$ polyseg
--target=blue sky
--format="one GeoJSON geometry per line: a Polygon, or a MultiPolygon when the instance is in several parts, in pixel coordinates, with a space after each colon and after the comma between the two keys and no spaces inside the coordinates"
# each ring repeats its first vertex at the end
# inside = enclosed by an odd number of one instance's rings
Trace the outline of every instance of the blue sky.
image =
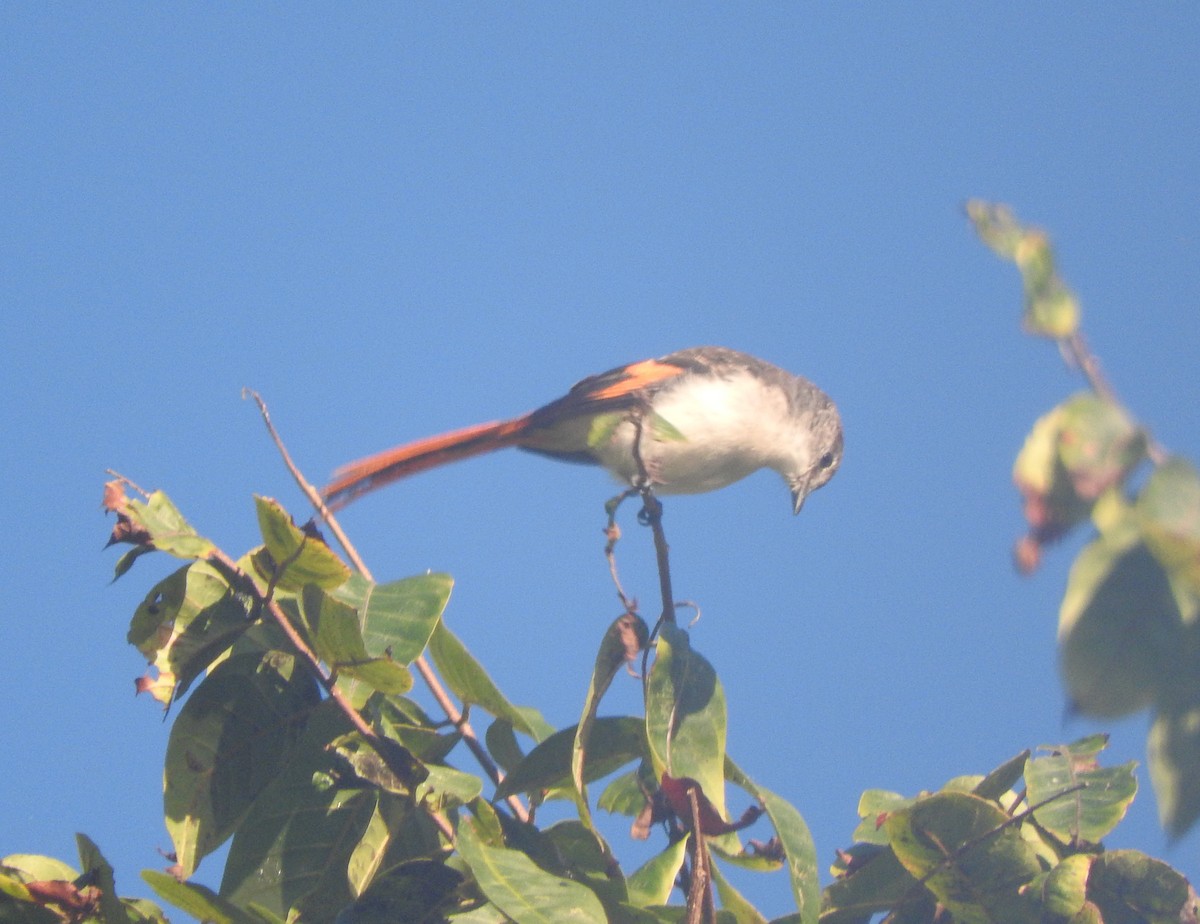
{"type": "MultiPolygon", "coordinates": [[[[1112,729],[1111,762],[1144,758],[1145,717],[1101,724],[1067,718],[1055,668],[1055,618],[1074,542],[1056,550],[1032,580],[1014,574],[1008,552],[1022,528],[1010,464],[1034,418],[1080,386],[1051,347],[1019,333],[1019,278],[974,240],[961,211],[968,196],[1002,200],[1054,233],[1064,274],[1083,300],[1085,330],[1123,398],[1169,448],[1200,460],[1200,323],[1200,9],[1189,4],[678,5],[50,5],[17,2],[0,6],[0,163],[4,466],[11,535],[2,565],[7,648],[0,850],[73,856],[73,831],[86,830],[114,862],[123,892],[144,895],[137,871],[164,865],[160,786],[167,729],[154,704],[131,693],[143,663],[123,639],[134,605],[172,562],[143,560],[114,587],[99,500],[106,466],[168,492],[201,531],[235,554],[255,543],[252,492],[276,496],[301,519],[307,512],[239,389],[259,389],[298,462],[317,482],[348,459],[442,429],[519,413],[557,396],[578,378],[623,362],[710,342],[747,350],[814,379],[840,404],[846,426],[844,468],[794,519],[783,486],[770,474],[666,505],[676,593],[704,609],[692,642],[714,662],[730,700],[730,752],[751,777],[794,802],[812,826],[823,868],[849,839],[859,792],[872,786],[912,793],[964,772],[984,772],[1023,748],[1112,729]]],[[[539,706],[556,725],[575,721],[602,630],[619,611],[602,558],[602,503],[614,490],[600,473],[510,452],[429,473],[353,506],[342,519],[379,578],[448,570],[458,582],[446,617],[513,700],[539,706]]],[[[1143,790],[1110,844],[1141,848],[1200,880],[1197,834],[1167,846],[1143,770],[1143,790]]],[[[627,588],[648,602],[657,594],[649,540],[628,515],[620,565],[627,588]]],[[[769,914],[789,908],[783,876],[739,881],[769,914]]],[[[610,695],[612,712],[638,708],[638,684],[627,680],[610,695]]],[[[639,856],[620,823],[609,836],[630,868],[639,856]]]]}

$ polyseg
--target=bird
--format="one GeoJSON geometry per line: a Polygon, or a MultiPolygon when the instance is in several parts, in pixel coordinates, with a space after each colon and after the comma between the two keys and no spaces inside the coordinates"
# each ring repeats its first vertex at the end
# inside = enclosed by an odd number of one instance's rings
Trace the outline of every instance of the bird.
{"type": "Polygon", "coordinates": [[[764,467],[777,471],[788,487],[793,513],[799,513],[808,495],[831,479],[843,459],[843,429],[835,403],[812,382],[757,357],[729,348],[703,345],[624,365],[580,380],[563,397],[515,418],[470,426],[402,445],[339,467],[322,493],[328,509],[336,511],[365,494],[424,470],[513,446],[559,460],[602,466],[623,483],[665,494],[694,494],[720,489],[764,467]]]}

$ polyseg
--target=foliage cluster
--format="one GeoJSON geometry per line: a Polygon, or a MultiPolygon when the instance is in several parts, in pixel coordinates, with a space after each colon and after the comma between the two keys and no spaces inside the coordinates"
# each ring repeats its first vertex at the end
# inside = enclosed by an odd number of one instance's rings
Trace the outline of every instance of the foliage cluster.
{"type": "MultiPolygon", "coordinates": [[[[816,850],[800,812],[745,775],[726,751],[727,714],[718,672],[673,620],[664,542],[659,543],[664,617],[653,633],[632,606],[601,637],[578,723],[555,731],[536,709],[511,703],[445,621],[452,580],[436,573],[376,584],[331,519],[353,570],[311,525],[302,528],[271,498],[254,500],[262,543],[235,559],[195,530],[167,497],[120,480],[107,485],[106,506],[117,516],[112,541],[130,546],[115,566],[118,578],[151,550],[177,557],[182,566],[151,588],[130,622],[128,637],[152,666],[139,688],[176,710],[164,765],[164,815],[174,847],[173,867],[142,876],[163,900],[202,921],[262,924],[299,921],[356,924],[402,921],[764,922],[765,918],[729,883],[729,867],[782,872],[796,904],[788,924],[865,924],[882,916],[892,922],[1055,922],[1065,924],[1196,921],[1200,903],[1185,878],[1167,865],[1135,851],[1105,851],[1102,845],[1136,794],[1133,766],[1101,767],[1104,736],[1021,753],[985,775],[954,777],[939,790],[908,797],[876,789],[863,794],[851,845],[837,853],[828,887],[820,890],[816,850]],[[637,870],[624,871],[594,824],[589,786],[604,781],[595,806],[631,818],[631,836],[659,838],[658,852],[637,870]],[[632,663],[643,670],[644,715],[601,717],[598,706],[616,673],[632,663]],[[188,881],[204,858],[230,844],[218,891],[188,881]],[[570,820],[542,823],[538,814],[553,799],[574,810],[570,820]],[[428,688],[438,716],[412,695],[415,672],[428,688]],[[729,786],[751,807],[733,819],[729,786]],[[482,737],[470,720],[482,712],[490,718],[482,737]]],[[[1188,464],[1165,454],[1118,402],[1078,336],[1079,305],[1058,276],[1045,235],[1021,227],[1005,209],[974,202],[968,209],[982,237],[1025,274],[1027,328],[1056,340],[1089,377],[1091,391],[1069,399],[1037,422],[1014,468],[1032,530],[1017,548],[1020,562],[1035,567],[1045,545],[1090,519],[1098,534],[1073,567],[1061,612],[1062,664],[1068,692],[1077,708],[1100,716],[1154,708],[1150,763],[1165,826],[1180,833],[1200,815],[1200,683],[1196,683],[1196,601],[1200,593],[1200,480],[1188,464]],[[1148,458],[1153,471],[1139,484],[1139,465],[1148,458]]],[[[50,858],[16,854],[0,860],[0,922],[162,922],[167,918],[151,901],[118,898],[112,870],[92,842],[80,835],[80,872],[50,858]]],[[[643,491],[643,513],[661,540],[656,499],[643,491]]]]}

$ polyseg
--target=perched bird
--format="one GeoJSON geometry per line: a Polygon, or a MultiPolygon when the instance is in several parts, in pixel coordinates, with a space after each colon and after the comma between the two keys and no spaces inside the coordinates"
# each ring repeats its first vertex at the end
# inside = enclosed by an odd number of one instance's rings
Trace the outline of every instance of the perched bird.
{"type": "Polygon", "coordinates": [[[807,495],[829,481],[840,464],[844,442],[837,407],[817,386],[770,363],[732,349],[710,346],[693,348],[623,366],[579,381],[566,395],[538,409],[510,420],[479,424],[406,444],[349,464],[338,470],[323,493],[331,509],[340,509],[358,497],[397,480],[434,467],[511,446],[567,461],[601,465],[620,480],[635,485],[643,471],[657,493],[698,493],[718,489],[765,467],[779,472],[790,489],[793,511],[798,514],[807,495]]]}

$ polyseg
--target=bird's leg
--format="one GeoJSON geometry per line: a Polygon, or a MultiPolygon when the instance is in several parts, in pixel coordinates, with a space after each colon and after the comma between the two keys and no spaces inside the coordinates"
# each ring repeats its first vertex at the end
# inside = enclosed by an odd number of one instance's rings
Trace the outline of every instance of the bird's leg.
{"type": "Polygon", "coordinates": [[[635,429],[631,450],[638,474],[634,485],[643,500],[643,507],[638,516],[639,522],[650,526],[654,537],[663,607],[659,621],[650,637],[656,634],[658,626],[664,623],[675,624],[675,609],[669,567],[669,549],[662,526],[662,504],[652,492],[652,479],[647,471],[641,451],[641,443],[644,432],[644,409],[638,408],[631,413],[631,420],[635,429]]]}

